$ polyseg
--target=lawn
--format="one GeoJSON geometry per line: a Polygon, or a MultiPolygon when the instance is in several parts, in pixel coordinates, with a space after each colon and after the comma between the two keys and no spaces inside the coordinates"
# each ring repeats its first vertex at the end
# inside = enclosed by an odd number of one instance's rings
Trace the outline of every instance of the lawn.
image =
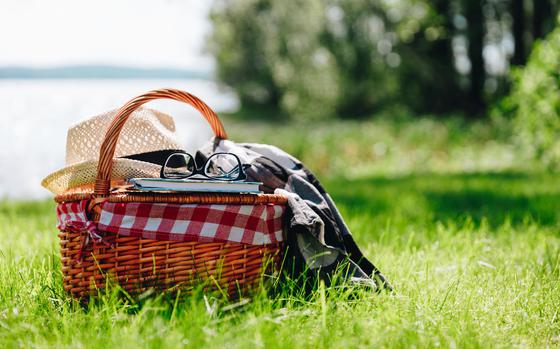
{"type": "Polygon", "coordinates": [[[230,132],[234,139],[275,143],[302,158],[319,176],[339,206],[359,245],[393,283],[396,292],[378,294],[358,289],[326,289],[320,286],[309,299],[286,291],[267,296],[263,294],[233,304],[197,295],[175,303],[152,297],[134,303],[108,296],[84,308],[69,300],[62,291],[55,227],[54,202],[2,202],[0,208],[0,347],[98,347],[102,348],[261,347],[560,347],[560,182],[557,175],[534,169],[497,126],[483,123],[468,124],[455,120],[442,123],[427,118],[414,123],[377,121],[310,125],[273,125],[233,122],[230,132]]]}

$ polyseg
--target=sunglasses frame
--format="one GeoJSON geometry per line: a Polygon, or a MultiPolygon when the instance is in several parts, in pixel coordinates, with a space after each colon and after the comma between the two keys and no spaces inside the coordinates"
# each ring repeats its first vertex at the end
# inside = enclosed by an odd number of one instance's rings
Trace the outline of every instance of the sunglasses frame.
{"type": "Polygon", "coordinates": [[[238,156],[232,153],[222,152],[214,153],[205,160],[203,167],[198,167],[196,160],[191,154],[184,152],[177,152],[169,155],[164,164],[161,168],[160,173],[160,178],[169,179],[185,179],[190,178],[197,175],[200,175],[208,179],[213,180],[233,181],[244,180],[247,178],[241,161],[238,156]],[[216,177],[207,176],[206,171],[207,166],[210,160],[217,155],[226,155],[235,157],[237,161],[239,169],[239,173],[237,177],[232,179],[228,178],[216,177]],[[187,175],[183,175],[169,176],[165,174],[165,169],[169,161],[172,157],[177,155],[181,155],[183,156],[188,155],[192,160],[194,164],[194,171],[187,175]]]}

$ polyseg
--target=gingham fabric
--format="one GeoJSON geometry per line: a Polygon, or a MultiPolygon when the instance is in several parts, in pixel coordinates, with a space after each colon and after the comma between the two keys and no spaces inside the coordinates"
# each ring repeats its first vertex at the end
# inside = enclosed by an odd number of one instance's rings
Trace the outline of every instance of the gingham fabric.
{"type": "Polygon", "coordinates": [[[84,247],[92,241],[95,243],[100,243],[109,246],[100,234],[95,223],[89,220],[86,213],[87,201],[83,199],[83,201],[60,204],[57,207],[58,230],[77,233],[82,232],[87,232],[84,243],[80,246],[80,250],[76,257],[81,261],[84,247]]]}
{"type": "Polygon", "coordinates": [[[74,232],[87,231],[88,235],[86,239],[86,244],[90,239],[96,242],[103,242],[102,236],[100,235],[94,222],[88,220],[86,212],[87,201],[74,202],[63,204],[57,206],[58,229],[62,231],[69,231],[74,232]]]}
{"type": "Polygon", "coordinates": [[[86,213],[87,201],[83,200],[79,201],[65,203],[57,205],[57,214],[58,226],[57,226],[59,230],[66,230],[67,226],[74,222],[79,222],[84,223],[88,222],[86,213]]]}
{"type": "MultiPolygon", "coordinates": [[[[257,205],[191,204],[145,203],[116,203],[104,202],[102,206],[100,217],[97,227],[97,231],[160,240],[212,242],[236,242],[245,244],[262,245],[283,241],[282,231],[284,206],[263,204],[257,205]]],[[[78,222],[88,223],[87,217],[85,213],[86,201],[59,204],[57,209],[59,224],[59,229],[74,225],[78,222]]]]}

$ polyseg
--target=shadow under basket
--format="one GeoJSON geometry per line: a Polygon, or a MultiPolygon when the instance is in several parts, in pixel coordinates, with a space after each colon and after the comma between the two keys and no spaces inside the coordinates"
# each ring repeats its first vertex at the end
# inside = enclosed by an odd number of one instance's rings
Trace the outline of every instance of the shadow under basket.
{"type": "MultiPolygon", "coordinates": [[[[88,240],[88,233],[85,229],[81,231],[61,231],[59,235],[64,289],[76,298],[82,299],[102,293],[108,283],[118,286],[132,296],[138,295],[151,289],[160,292],[176,292],[180,290],[183,294],[198,288],[210,291],[215,291],[231,298],[236,298],[258,289],[263,283],[263,278],[277,274],[280,268],[282,259],[282,241],[263,245],[255,245],[232,242],[209,242],[158,240],[127,236],[100,231],[103,236],[103,243],[93,243],[88,240]]],[[[128,202],[225,204],[284,205],[286,199],[282,196],[266,194],[224,195],[225,194],[155,195],[136,194],[126,195],[120,194],[110,196],[107,202],[128,202]]],[[[68,194],[54,198],[59,204],[87,200],[90,195],[68,194]]],[[[99,218],[93,212],[91,221],[95,222],[99,218]]]]}

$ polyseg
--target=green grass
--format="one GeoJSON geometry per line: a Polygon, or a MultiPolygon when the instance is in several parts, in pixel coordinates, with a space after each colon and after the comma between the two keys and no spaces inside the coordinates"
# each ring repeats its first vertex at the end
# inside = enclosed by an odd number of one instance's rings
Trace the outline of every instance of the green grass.
{"type": "Polygon", "coordinates": [[[341,123],[308,131],[301,127],[277,125],[273,129],[260,125],[245,135],[244,124],[233,125],[231,132],[235,139],[275,142],[304,158],[320,175],[342,212],[365,254],[377,264],[394,284],[396,292],[377,294],[360,290],[318,288],[310,299],[283,292],[276,295],[257,295],[244,304],[230,304],[210,299],[208,307],[201,295],[180,300],[177,304],[153,297],[134,304],[108,296],[84,309],[68,299],[62,290],[55,227],[54,204],[50,202],[2,202],[0,206],[0,347],[73,347],[126,348],[156,347],[169,348],[196,347],[427,347],[560,347],[560,182],[555,174],[528,170],[525,161],[514,161],[516,152],[507,141],[481,125],[439,124],[432,120],[424,120],[415,126],[384,123],[341,123]],[[350,140],[362,146],[380,139],[387,145],[384,159],[376,159],[359,149],[365,164],[351,157],[337,161],[350,140]],[[402,167],[398,160],[416,142],[424,155],[411,154],[410,164],[402,167]],[[444,160],[450,153],[473,159],[468,166],[454,160],[447,166],[444,160]],[[490,164],[483,160],[485,148],[496,157],[490,164]],[[439,159],[429,163],[421,162],[432,154],[439,159]],[[358,164],[361,169],[354,172],[348,164],[358,164]],[[372,140],[368,132],[383,134],[372,140]]]}

